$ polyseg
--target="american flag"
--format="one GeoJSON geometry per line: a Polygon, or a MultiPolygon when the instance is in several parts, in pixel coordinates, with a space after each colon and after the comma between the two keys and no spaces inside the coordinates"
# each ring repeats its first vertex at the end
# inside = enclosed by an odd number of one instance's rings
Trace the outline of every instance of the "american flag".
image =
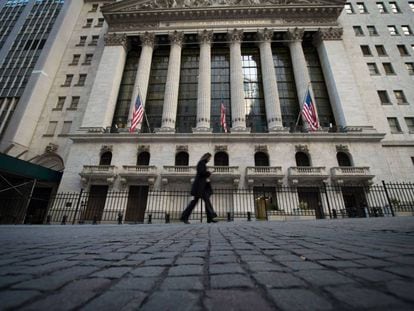
{"type": "Polygon", "coordinates": [[[221,126],[226,134],[228,130],[227,131],[226,116],[226,112],[225,107],[223,103],[221,103],[221,126]]]}
{"type": "Polygon", "coordinates": [[[311,131],[316,131],[319,127],[318,117],[317,116],[315,106],[312,100],[309,88],[308,89],[305,98],[305,100],[303,104],[302,113],[303,116],[307,122],[311,131]]]}
{"type": "Polygon", "coordinates": [[[141,123],[143,118],[144,112],[140,96],[140,94],[138,94],[135,103],[132,117],[130,129],[130,133],[134,132],[138,124],[141,123]]]}

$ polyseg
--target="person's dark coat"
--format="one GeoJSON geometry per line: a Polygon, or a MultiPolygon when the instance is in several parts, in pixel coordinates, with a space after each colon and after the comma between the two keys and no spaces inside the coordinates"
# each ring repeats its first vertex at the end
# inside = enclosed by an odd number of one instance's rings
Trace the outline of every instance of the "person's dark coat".
{"type": "Polygon", "coordinates": [[[205,160],[200,160],[197,165],[197,173],[191,189],[191,195],[195,196],[196,197],[203,197],[203,195],[211,196],[213,192],[210,183],[206,181],[210,177],[211,173],[207,171],[207,169],[206,165],[207,161],[205,160]]]}

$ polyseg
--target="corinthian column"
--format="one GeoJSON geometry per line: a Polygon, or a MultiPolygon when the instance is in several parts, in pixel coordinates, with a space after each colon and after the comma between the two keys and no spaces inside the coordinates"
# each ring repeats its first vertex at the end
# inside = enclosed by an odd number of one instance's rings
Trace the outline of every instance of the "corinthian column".
{"type": "Polygon", "coordinates": [[[81,130],[93,130],[98,131],[111,126],[117,100],[120,85],[124,69],[126,59],[127,39],[127,35],[108,34],[105,38],[105,46],[96,75],[82,123],[81,130]]]}
{"type": "Polygon", "coordinates": [[[280,103],[277,84],[272,52],[271,47],[271,41],[273,34],[273,32],[267,29],[258,32],[259,46],[260,50],[261,66],[263,81],[264,92],[266,112],[268,126],[269,132],[278,131],[283,129],[280,103]]]}
{"type": "MultiPolygon", "coordinates": [[[[142,48],[140,57],[133,91],[131,101],[129,116],[128,120],[131,122],[133,109],[137,97],[140,93],[142,104],[145,107],[146,98],[151,67],[153,51],[155,39],[155,34],[147,32],[140,37],[142,45],[142,48]]],[[[142,124],[138,124],[137,129],[141,129],[142,124]]]]}
{"type": "Polygon", "coordinates": [[[232,125],[231,132],[245,132],[249,130],[246,127],[246,122],[245,118],[246,112],[245,101],[243,77],[242,65],[241,50],[241,44],[243,33],[243,31],[235,29],[231,32],[227,34],[230,42],[230,73],[231,95],[232,121],[232,125]]]}
{"type": "Polygon", "coordinates": [[[211,41],[213,37],[213,32],[205,30],[198,34],[200,43],[199,71],[198,76],[198,86],[197,109],[197,125],[193,132],[205,132],[209,133],[213,131],[210,127],[211,99],[211,41]]]}
{"type": "Polygon", "coordinates": [[[178,101],[179,84],[180,74],[181,55],[182,43],[185,35],[181,32],[176,31],[168,36],[169,37],[171,44],[168,69],[165,90],[164,102],[162,118],[162,127],[157,131],[162,132],[175,132],[176,116],[178,101]]]}

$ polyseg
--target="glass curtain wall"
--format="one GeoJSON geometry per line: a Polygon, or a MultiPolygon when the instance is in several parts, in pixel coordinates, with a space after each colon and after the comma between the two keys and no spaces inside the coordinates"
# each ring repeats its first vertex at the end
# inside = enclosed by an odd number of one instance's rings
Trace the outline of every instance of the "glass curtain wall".
{"type": "Polygon", "coordinates": [[[247,44],[242,44],[242,64],[244,80],[244,85],[246,120],[246,126],[251,128],[251,133],[260,133],[267,132],[267,124],[265,106],[263,88],[261,71],[260,54],[259,48],[254,44],[249,43],[247,44]]]}
{"type": "Polygon", "coordinates": [[[112,126],[112,130],[126,129],[128,125],[128,118],[131,105],[131,101],[133,92],[138,65],[140,52],[140,48],[136,48],[129,51],[127,57],[121,82],[118,95],[117,103],[113,119],[112,126]]]}
{"type": "Polygon", "coordinates": [[[163,107],[165,88],[168,68],[170,48],[168,38],[167,36],[158,37],[158,44],[155,49],[153,55],[147,97],[145,105],[145,112],[147,116],[149,125],[145,120],[142,126],[142,131],[147,133],[154,132],[154,128],[160,128],[161,126],[163,107]]]}
{"type": "MultiPolygon", "coordinates": [[[[280,43],[272,43],[273,61],[275,70],[281,108],[283,127],[290,127],[296,124],[299,114],[299,105],[291,58],[290,52],[288,47],[280,43]]],[[[301,122],[301,118],[299,118],[299,122],[301,122]]]]}
{"type": "Polygon", "coordinates": [[[176,133],[192,133],[192,128],[196,126],[197,106],[198,71],[199,69],[199,53],[200,49],[195,36],[186,36],[185,40],[186,44],[182,51],[181,61],[180,82],[178,103],[176,121],[176,133]]]}
{"type": "Polygon", "coordinates": [[[211,53],[211,76],[211,126],[213,129],[213,133],[220,133],[224,132],[221,126],[220,117],[221,119],[221,102],[224,106],[226,111],[226,123],[228,128],[231,129],[231,115],[230,92],[230,57],[228,44],[218,42],[221,40],[225,40],[225,36],[215,35],[214,41],[217,42],[212,46],[211,53]]]}
{"type": "Polygon", "coordinates": [[[317,110],[320,125],[323,127],[330,127],[330,124],[336,125],[332,110],[330,101],[326,86],[325,81],[317,51],[310,41],[304,41],[303,48],[309,72],[313,94],[315,103],[317,110]]]}

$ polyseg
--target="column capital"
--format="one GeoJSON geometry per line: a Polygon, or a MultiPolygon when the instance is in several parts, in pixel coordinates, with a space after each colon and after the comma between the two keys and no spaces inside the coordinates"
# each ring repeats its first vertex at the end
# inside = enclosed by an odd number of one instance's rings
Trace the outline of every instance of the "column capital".
{"type": "Polygon", "coordinates": [[[172,45],[173,44],[181,46],[184,40],[184,33],[182,32],[174,31],[174,32],[169,34],[169,39],[172,45]]]}
{"type": "Polygon", "coordinates": [[[155,34],[153,33],[145,32],[144,34],[140,35],[140,39],[143,46],[148,46],[153,48],[154,47],[155,39],[155,34]]]}
{"type": "Polygon", "coordinates": [[[242,41],[243,37],[243,30],[238,29],[234,29],[234,30],[229,32],[227,35],[229,40],[230,40],[232,44],[236,43],[240,43],[242,41]]]}
{"type": "Polygon", "coordinates": [[[319,43],[323,41],[327,41],[342,40],[343,30],[343,28],[339,27],[335,28],[331,27],[327,29],[323,29],[319,28],[317,32],[314,36],[313,39],[315,43],[319,43]]]}
{"type": "Polygon", "coordinates": [[[288,29],[288,30],[285,35],[286,39],[292,41],[302,41],[304,33],[304,29],[295,27],[297,28],[292,29],[288,29]]]}
{"type": "Polygon", "coordinates": [[[198,33],[198,38],[200,43],[209,44],[211,44],[211,42],[213,38],[213,31],[203,30],[203,31],[198,33]]]}
{"type": "Polygon", "coordinates": [[[270,42],[273,36],[273,31],[267,28],[264,29],[257,32],[257,37],[259,41],[270,42]]]}
{"type": "Polygon", "coordinates": [[[106,34],[104,38],[105,44],[105,46],[123,46],[127,51],[127,42],[128,44],[127,35],[125,34],[119,34],[114,33],[110,34],[106,34]]]}

